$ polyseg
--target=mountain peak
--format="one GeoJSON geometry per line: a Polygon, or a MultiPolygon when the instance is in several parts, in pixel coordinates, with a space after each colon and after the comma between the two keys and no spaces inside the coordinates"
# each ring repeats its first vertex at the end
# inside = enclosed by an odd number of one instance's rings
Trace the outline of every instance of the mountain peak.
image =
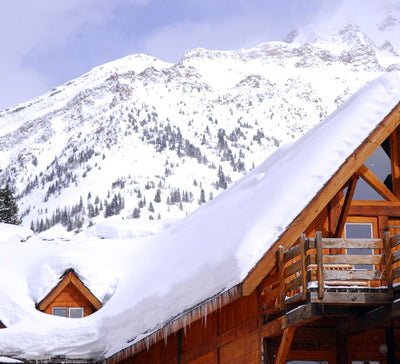
{"type": "Polygon", "coordinates": [[[301,29],[291,32],[284,42],[267,42],[248,50],[222,51],[198,48],[185,52],[180,63],[168,63],[144,54],[133,55],[96,67],[84,75],[62,85],[31,101],[0,113],[0,185],[9,183],[17,195],[24,225],[31,226],[39,232],[59,223],[72,232],[117,215],[121,219],[154,219],[183,217],[233,183],[281,145],[293,141],[316,124],[362,86],[382,72],[400,69],[400,60],[395,45],[398,38],[392,31],[398,27],[396,13],[384,24],[378,34],[385,34],[385,41],[376,42],[360,24],[346,24],[332,32],[325,33],[316,28],[301,29]]]}

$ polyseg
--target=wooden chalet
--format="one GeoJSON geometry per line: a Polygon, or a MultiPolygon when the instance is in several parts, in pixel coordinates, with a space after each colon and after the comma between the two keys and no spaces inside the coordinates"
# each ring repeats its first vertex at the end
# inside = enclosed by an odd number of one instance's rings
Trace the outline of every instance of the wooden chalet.
{"type": "Polygon", "coordinates": [[[36,305],[37,309],[46,313],[49,314],[65,317],[78,318],[87,316],[101,308],[102,304],[83,283],[73,269],[69,269],[61,276],[58,284],[36,305]]]}
{"type": "MultiPolygon", "coordinates": [[[[105,363],[187,363],[194,364],[211,363],[215,364],[234,363],[281,363],[301,361],[309,363],[400,363],[400,122],[400,99],[398,99],[367,133],[366,137],[353,149],[350,155],[346,155],[332,174],[327,176],[323,185],[280,235],[239,285],[205,302],[148,335],[108,358],[105,363]],[[373,161],[379,152],[386,162],[373,161]],[[380,168],[385,162],[387,167],[382,178],[380,168]],[[364,186],[365,194],[359,189],[364,186]]],[[[293,183],[303,183],[293,176],[293,183]]]]}
{"type": "Polygon", "coordinates": [[[6,328],[6,327],[0,319],[0,329],[5,328],[6,328]]]}

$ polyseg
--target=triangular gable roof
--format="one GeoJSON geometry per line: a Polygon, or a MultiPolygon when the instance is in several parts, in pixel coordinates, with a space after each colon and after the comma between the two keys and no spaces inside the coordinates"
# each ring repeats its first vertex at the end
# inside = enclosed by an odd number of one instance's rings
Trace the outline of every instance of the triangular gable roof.
{"type": "Polygon", "coordinates": [[[68,284],[72,284],[91,304],[96,310],[100,309],[102,305],[101,303],[83,283],[77,275],[73,269],[68,269],[70,270],[65,271],[58,284],[52,289],[48,295],[39,302],[36,306],[39,310],[44,311],[54,300],[65,288],[68,284]]]}
{"type": "MultiPolygon", "coordinates": [[[[159,274],[150,267],[144,267],[142,275],[154,282],[152,291],[165,291],[169,293],[158,297],[154,304],[160,314],[158,323],[145,314],[139,319],[151,334],[143,335],[132,329],[130,342],[134,345],[142,343],[141,338],[151,335],[157,340],[158,328],[164,327],[171,332],[198,318],[201,313],[201,305],[205,306],[204,314],[230,301],[223,296],[233,294],[234,298],[241,294],[250,295],[275,264],[275,252],[278,245],[290,246],[307,227],[353,174],[400,123],[400,72],[394,72],[377,78],[353,96],[336,111],[294,143],[280,148],[264,162],[226,191],[215,198],[211,203],[204,205],[172,228],[158,236],[154,244],[150,243],[149,250],[159,251],[153,266],[161,267],[172,274],[159,281],[151,278],[159,274]],[[179,298],[171,311],[171,291],[179,285],[179,290],[176,294],[179,298]],[[166,259],[169,251],[176,251],[177,254],[166,259]],[[212,301],[219,304],[207,306],[212,301]]],[[[136,286],[132,285],[130,294],[141,300],[151,296],[151,292],[138,292],[136,286]]],[[[140,311],[140,306],[133,303],[131,309],[140,311]]],[[[151,312],[153,307],[149,305],[146,312],[151,312]]]]}
{"type": "MultiPolygon", "coordinates": [[[[397,95],[393,98],[387,98],[387,105],[377,113],[377,124],[365,125],[365,139],[360,143],[354,142],[355,150],[349,155],[345,155],[340,159],[341,164],[331,176],[327,175],[326,181],[321,189],[319,189],[312,199],[299,214],[295,217],[291,223],[249,273],[243,282],[243,294],[248,295],[253,291],[265,276],[273,267],[275,263],[274,255],[279,245],[282,245],[286,249],[290,247],[326,206],[336,194],[350,178],[353,174],[357,172],[371,155],[400,124],[400,99],[397,95]]],[[[342,108],[357,102],[357,98],[365,97],[361,91],[350,99],[342,108]]],[[[385,78],[381,78],[372,82],[384,85],[385,78]]],[[[336,111],[326,122],[332,123],[335,119],[336,111]]],[[[372,85],[365,87],[368,92],[372,85]]],[[[318,129],[324,129],[322,124],[318,129]]],[[[318,139],[316,139],[314,145],[318,143],[318,139]]],[[[396,87],[400,87],[400,84],[397,83],[396,87]]],[[[309,134],[314,134],[311,130],[309,134]]],[[[320,152],[315,149],[315,153],[320,152]]],[[[399,78],[396,82],[400,82],[399,78]]],[[[357,117],[356,113],[353,117],[357,117]]],[[[312,159],[308,162],[312,163],[312,159]]]]}

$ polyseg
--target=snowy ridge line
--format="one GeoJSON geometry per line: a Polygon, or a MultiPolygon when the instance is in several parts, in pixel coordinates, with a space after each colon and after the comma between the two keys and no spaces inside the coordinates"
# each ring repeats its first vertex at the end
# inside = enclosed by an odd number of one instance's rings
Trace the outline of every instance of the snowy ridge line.
{"type": "MultiPolygon", "coordinates": [[[[163,339],[166,344],[168,336],[182,329],[183,329],[185,335],[187,327],[190,327],[191,323],[200,319],[204,319],[205,325],[207,322],[207,315],[216,311],[238,298],[242,296],[242,285],[239,284],[225,291],[219,293],[180,314],[158,329],[157,329],[151,333],[142,334],[147,336],[141,339],[132,345],[121,350],[109,357],[105,361],[106,364],[115,364],[122,360],[126,359],[131,356],[136,352],[139,352],[145,349],[149,350],[150,346],[163,339]]],[[[137,339],[130,339],[128,343],[132,342],[137,339]]]]}

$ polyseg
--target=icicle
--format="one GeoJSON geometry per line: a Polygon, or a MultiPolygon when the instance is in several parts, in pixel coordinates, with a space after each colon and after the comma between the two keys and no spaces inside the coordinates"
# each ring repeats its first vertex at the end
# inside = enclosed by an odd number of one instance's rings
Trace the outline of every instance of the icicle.
{"type": "Polygon", "coordinates": [[[191,323],[201,319],[206,327],[208,315],[220,309],[240,296],[241,296],[241,286],[234,286],[231,289],[221,292],[189,310],[176,317],[163,326],[157,329],[121,352],[116,354],[111,358],[107,359],[107,364],[113,364],[112,360],[120,361],[120,359],[126,359],[133,355],[135,351],[139,352],[145,348],[149,351],[151,345],[163,339],[166,346],[168,337],[168,336],[183,328],[184,333],[186,336],[186,330],[191,328],[191,323]]]}

